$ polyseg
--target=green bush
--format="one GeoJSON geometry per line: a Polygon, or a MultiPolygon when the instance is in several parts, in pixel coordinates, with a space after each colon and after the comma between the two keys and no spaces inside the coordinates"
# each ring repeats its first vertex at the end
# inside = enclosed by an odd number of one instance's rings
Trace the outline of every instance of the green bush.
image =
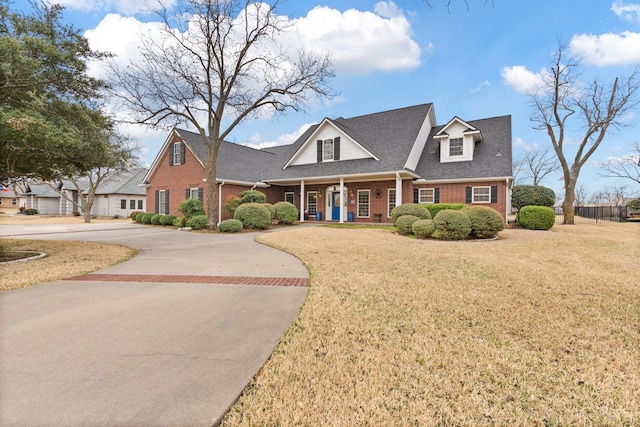
{"type": "Polygon", "coordinates": [[[225,209],[232,215],[234,214],[237,207],[242,203],[242,199],[240,197],[236,196],[228,196],[225,201],[225,209]]]}
{"type": "Polygon", "coordinates": [[[130,218],[135,221],[136,220],[136,216],[141,213],[145,213],[141,211],[132,211],[129,215],[130,218]]]}
{"type": "Polygon", "coordinates": [[[141,221],[141,223],[146,224],[151,224],[152,217],[157,214],[153,213],[146,213],[142,216],[141,221]]]}
{"type": "Polygon", "coordinates": [[[142,219],[145,214],[145,212],[138,212],[134,218],[135,221],[139,223],[142,223],[142,219]]]}
{"type": "Polygon", "coordinates": [[[190,218],[187,223],[187,226],[191,227],[194,230],[201,230],[206,228],[207,227],[208,219],[206,215],[197,215],[190,218]]]}
{"type": "Polygon", "coordinates": [[[38,213],[37,209],[33,208],[27,208],[23,210],[23,213],[26,215],[34,215],[38,214],[38,213]]]}
{"type": "Polygon", "coordinates": [[[629,211],[635,212],[636,211],[640,211],[640,198],[629,201],[626,205],[629,211]]]}
{"type": "Polygon", "coordinates": [[[468,237],[471,231],[471,222],[468,216],[460,210],[445,209],[439,212],[434,219],[435,227],[432,237],[444,240],[462,240],[468,237]]]}
{"type": "Polygon", "coordinates": [[[175,218],[172,224],[175,227],[179,228],[183,228],[187,226],[187,222],[188,222],[187,218],[183,216],[175,218]]]}
{"type": "Polygon", "coordinates": [[[299,213],[298,209],[292,204],[289,202],[284,201],[276,203],[274,206],[275,210],[275,218],[282,224],[290,225],[294,223],[298,219],[299,213]]]}
{"type": "Polygon", "coordinates": [[[269,203],[262,203],[263,206],[269,210],[272,219],[276,217],[276,210],[275,206],[269,203]]]}
{"type": "Polygon", "coordinates": [[[529,185],[518,185],[513,187],[512,194],[512,198],[511,202],[514,209],[518,210],[525,206],[535,205],[536,206],[545,206],[550,207],[554,205],[555,201],[555,192],[551,189],[543,186],[535,185],[537,186],[529,185]]]}
{"type": "Polygon", "coordinates": [[[466,207],[466,204],[456,203],[437,203],[433,204],[422,204],[431,214],[431,218],[435,218],[435,217],[439,211],[447,209],[456,210],[460,210],[466,207]]]}
{"type": "Polygon", "coordinates": [[[197,199],[191,198],[184,201],[179,204],[178,211],[184,215],[187,219],[191,218],[195,216],[203,215],[205,214],[202,202],[197,199]]]}
{"type": "Polygon", "coordinates": [[[243,227],[242,222],[239,221],[235,219],[228,219],[226,220],[221,222],[218,227],[219,231],[224,232],[233,232],[233,233],[241,231],[243,227]]]}
{"type": "Polygon", "coordinates": [[[519,211],[517,217],[517,222],[522,226],[529,229],[538,230],[548,230],[552,228],[555,223],[555,211],[549,207],[543,206],[524,206],[519,211]]]}
{"type": "Polygon", "coordinates": [[[503,218],[495,209],[484,206],[467,206],[460,211],[464,213],[469,217],[471,224],[471,231],[470,235],[481,239],[494,238],[499,232],[503,230],[505,226],[503,218]]]}
{"type": "Polygon", "coordinates": [[[431,236],[435,228],[435,222],[429,218],[425,220],[421,219],[414,222],[412,226],[412,230],[414,235],[421,239],[425,239],[431,236]]]}
{"type": "Polygon", "coordinates": [[[252,203],[266,203],[266,196],[263,192],[253,189],[247,190],[240,193],[241,204],[252,203]]]}
{"type": "Polygon", "coordinates": [[[160,223],[160,218],[163,216],[160,214],[154,214],[151,218],[151,224],[155,225],[159,225],[160,223]]]}
{"type": "Polygon", "coordinates": [[[408,235],[413,234],[413,227],[412,229],[413,224],[421,219],[414,215],[401,215],[396,221],[395,225],[399,233],[404,235],[408,235]]]}
{"type": "Polygon", "coordinates": [[[161,224],[159,225],[167,226],[171,226],[176,218],[176,216],[172,215],[162,215],[159,222],[161,224]]]}
{"type": "Polygon", "coordinates": [[[259,203],[247,203],[245,204],[241,204],[236,210],[234,214],[234,219],[238,220],[242,223],[244,228],[255,229],[264,229],[268,228],[271,222],[271,215],[268,209],[259,203]]]}
{"type": "Polygon", "coordinates": [[[408,203],[395,207],[391,212],[391,218],[394,225],[395,225],[399,217],[406,215],[412,215],[417,217],[420,219],[430,219],[432,218],[428,210],[423,205],[412,203],[408,203]]]}

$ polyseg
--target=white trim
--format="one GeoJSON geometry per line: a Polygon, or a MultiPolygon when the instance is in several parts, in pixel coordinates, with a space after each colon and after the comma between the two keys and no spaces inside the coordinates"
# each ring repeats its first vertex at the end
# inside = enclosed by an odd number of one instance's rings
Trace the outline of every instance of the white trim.
{"type": "Polygon", "coordinates": [[[472,194],[471,203],[474,204],[490,204],[491,202],[491,186],[472,186],[472,194]],[[475,191],[477,189],[487,189],[489,190],[488,195],[488,199],[487,201],[481,200],[476,200],[476,196],[475,191]]]}
{"type": "Polygon", "coordinates": [[[431,187],[427,187],[429,188],[418,188],[418,203],[421,204],[431,204],[435,203],[435,188],[431,187]],[[432,202],[425,201],[424,203],[421,199],[422,197],[422,193],[423,189],[426,193],[428,189],[432,192],[431,197],[432,202]]]}
{"type": "Polygon", "coordinates": [[[397,207],[397,192],[396,188],[387,188],[387,218],[391,218],[390,212],[394,209],[392,208],[390,209],[391,204],[390,195],[393,190],[394,194],[394,204],[394,208],[397,207]]]}
{"type": "Polygon", "coordinates": [[[288,201],[287,199],[287,195],[290,194],[292,202],[289,202],[293,204],[295,200],[295,192],[293,191],[285,191],[284,194],[284,201],[288,201]]]}
{"type": "Polygon", "coordinates": [[[356,214],[357,218],[371,218],[371,191],[368,189],[359,189],[358,191],[357,189],[356,200],[356,214]],[[366,193],[368,197],[367,206],[368,215],[364,216],[360,216],[360,193],[366,193]]]}
{"type": "Polygon", "coordinates": [[[433,184],[456,183],[470,183],[481,182],[500,181],[504,181],[512,178],[504,176],[502,177],[495,177],[481,178],[477,177],[453,179],[445,179],[433,180],[417,179],[413,181],[413,184],[433,184]]]}
{"type": "Polygon", "coordinates": [[[433,127],[436,123],[433,105],[431,105],[427,113],[410,152],[406,161],[404,167],[410,170],[415,171],[421,157],[430,133],[433,127]]]}
{"type": "MultiPolygon", "coordinates": [[[[407,170],[402,170],[400,171],[393,171],[374,173],[370,173],[347,175],[318,176],[308,177],[303,177],[306,181],[319,184],[335,182],[341,178],[345,178],[345,182],[358,182],[364,180],[375,181],[390,180],[403,174],[406,178],[418,178],[419,175],[407,170]]],[[[286,184],[288,183],[294,185],[299,182],[300,178],[289,178],[285,179],[271,179],[266,181],[267,183],[282,184],[286,184]]]]}

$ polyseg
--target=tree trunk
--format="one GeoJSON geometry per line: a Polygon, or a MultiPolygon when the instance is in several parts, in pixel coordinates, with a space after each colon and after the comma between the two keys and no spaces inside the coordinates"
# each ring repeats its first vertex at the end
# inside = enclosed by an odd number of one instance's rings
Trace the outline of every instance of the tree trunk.
{"type": "MultiPolygon", "coordinates": [[[[83,215],[85,224],[86,223],[90,223],[91,221],[91,211],[94,201],[94,194],[92,189],[89,189],[86,199],[83,198],[81,203],[82,207],[83,215]]],[[[82,197],[81,194],[80,197],[82,197]]]]}
{"type": "Polygon", "coordinates": [[[210,137],[206,144],[207,150],[207,160],[205,168],[206,174],[206,212],[208,220],[207,228],[214,231],[217,227],[219,221],[218,214],[219,207],[218,198],[219,188],[216,181],[217,169],[217,162],[219,143],[215,141],[210,137]]]}
{"type": "Polygon", "coordinates": [[[564,201],[562,206],[564,219],[562,224],[568,224],[572,225],[575,224],[574,220],[575,210],[574,206],[575,200],[575,183],[572,179],[571,181],[566,183],[565,192],[565,196],[564,201]]]}

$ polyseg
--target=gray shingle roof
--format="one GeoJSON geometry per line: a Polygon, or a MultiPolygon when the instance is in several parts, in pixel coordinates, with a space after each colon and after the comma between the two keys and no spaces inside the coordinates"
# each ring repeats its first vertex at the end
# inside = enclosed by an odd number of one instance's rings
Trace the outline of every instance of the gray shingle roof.
{"type": "Polygon", "coordinates": [[[102,182],[95,194],[115,194],[138,195],[146,195],[146,189],[139,186],[148,171],[146,168],[135,168],[135,169],[115,174],[102,182]]]}

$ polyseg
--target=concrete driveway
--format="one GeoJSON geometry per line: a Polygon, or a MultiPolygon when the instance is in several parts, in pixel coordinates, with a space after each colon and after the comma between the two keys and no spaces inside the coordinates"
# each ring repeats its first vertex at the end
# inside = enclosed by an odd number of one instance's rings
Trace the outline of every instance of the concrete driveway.
{"type": "Polygon", "coordinates": [[[294,257],[254,242],[255,234],[228,235],[181,232],[171,229],[123,223],[41,226],[0,226],[0,237],[66,240],[85,240],[123,244],[141,249],[140,255],[130,261],[75,280],[59,281],[0,294],[0,426],[214,426],[264,363],[299,311],[307,295],[307,269],[294,257]]]}

